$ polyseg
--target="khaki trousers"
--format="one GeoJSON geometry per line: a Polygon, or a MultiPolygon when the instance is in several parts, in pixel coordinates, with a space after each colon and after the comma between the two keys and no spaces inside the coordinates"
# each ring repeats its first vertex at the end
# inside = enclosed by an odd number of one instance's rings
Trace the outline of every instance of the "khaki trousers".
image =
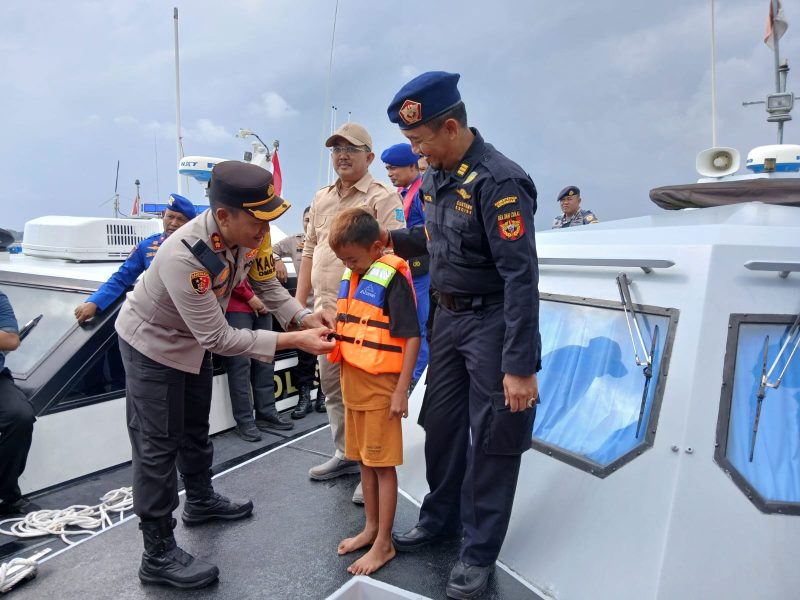
{"type": "Polygon", "coordinates": [[[335,456],[341,459],[345,458],[345,418],[340,379],[340,368],[339,363],[332,363],[328,360],[326,355],[320,355],[319,358],[321,387],[326,397],[325,403],[335,449],[335,456]]]}

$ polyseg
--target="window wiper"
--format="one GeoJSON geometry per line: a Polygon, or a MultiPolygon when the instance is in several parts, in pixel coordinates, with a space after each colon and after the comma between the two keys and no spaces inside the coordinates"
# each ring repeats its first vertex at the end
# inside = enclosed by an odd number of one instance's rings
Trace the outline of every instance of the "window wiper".
{"type": "Polygon", "coordinates": [[[800,345],[800,313],[795,319],[777,356],[767,372],[769,335],[765,339],[759,388],[756,394],[757,404],[751,439],[749,462],[753,461],[755,445],[759,426],[762,404],[768,388],[777,389],[780,385],[800,345]],[[785,351],[793,341],[794,345],[780,374],[774,382],[768,381],[785,351]]]}
{"type": "Polygon", "coordinates": [[[620,293],[620,297],[628,328],[634,355],[636,366],[643,366],[643,373],[645,377],[645,381],[636,432],[636,436],[638,439],[641,428],[648,394],[650,381],[652,377],[652,364],[658,337],[658,325],[654,329],[649,354],[644,341],[639,324],[636,311],[632,302],[629,285],[630,281],[625,273],[620,273],[616,278],[617,285],[620,293]],[[638,347],[634,338],[634,328],[639,342],[638,347]],[[639,348],[644,356],[644,360],[640,359],[639,348]]]}
{"type": "Polygon", "coordinates": [[[31,320],[23,326],[18,335],[20,342],[23,340],[38,323],[42,319],[43,315],[41,314],[31,320]]]}

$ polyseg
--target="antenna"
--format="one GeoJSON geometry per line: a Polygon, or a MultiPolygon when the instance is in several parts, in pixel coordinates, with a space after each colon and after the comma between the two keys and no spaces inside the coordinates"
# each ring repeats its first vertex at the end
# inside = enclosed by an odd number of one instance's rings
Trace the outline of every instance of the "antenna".
{"type": "MultiPolygon", "coordinates": [[[[184,156],[182,137],[180,98],[180,84],[179,61],[179,47],[178,8],[174,6],[174,34],[175,56],[175,72],[176,94],[176,141],[177,145],[178,165],[184,156]]],[[[178,193],[182,195],[186,194],[179,172],[177,177],[178,193]]],[[[186,181],[186,187],[188,190],[188,178],[186,181]]]]}
{"type": "MultiPolygon", "coordinates": [[[[320,149],[320,155],[317,188],[322,187],[321,184],[323,173],[323,166],[325,159],[326,149],[324,145],[325,137],[325,125],[326,119],[325,112],[330,101],[331,91],[332,70],[334,54],[334,48],[337,18],[338,16],[339,0],[336,0],[335,10],[334,14],[329,59],[329,65],[328,76],[326,84],[325,102],[323,106],[323,114],[321,132],[320,149]]],[[[328,161],[332,160],[328,156],[328,161]]]]}

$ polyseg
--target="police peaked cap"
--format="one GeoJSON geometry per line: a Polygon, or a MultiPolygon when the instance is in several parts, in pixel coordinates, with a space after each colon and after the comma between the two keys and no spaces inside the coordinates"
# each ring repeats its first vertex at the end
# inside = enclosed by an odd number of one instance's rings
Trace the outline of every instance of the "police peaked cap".
{"type": "Polygon", "coordinates": [[[580,189],[576,186],[567,186],[558,193],[557,200],[559,201],[565,197],[580,196],[580,189]]]}
{"type": "Polygon", "coordinates": [[[213,202],[247,211],[256,218],[263,221],[271,221],[277,218],[288,210],[292,204],[275,194],[273,179],[272,173],[261,167],[248,163],[230,160],[218,163],[212,170],[209,186],[209,199],[213,202]]]}
{"type": "Polygon", "coordinates": [[[196,210],[192,202],[183,196],[176,194],[170,194],[168,201],[168,210],[178,212],[184,215],[189,220],[196,218],[196,210]]]}
{"type": "Polygon", "coordinates": [[[460,74],[440,71],[432,71],[421,74],[404,85],[395,96],[387,110],[390,121],[399,125],[400,129],[410,129],[423,124],[447,112],[461,102],[461,97],[457,87],[460,74]]]}
{"type": "Polygon", "coordinates": [[[381,158],[382,162],[390,166],[400,167],[416,165],[419,159],[419,155],[414,153],[410,144],[406,143],[400,143],[392,146],[383,151],[381,158]]]}

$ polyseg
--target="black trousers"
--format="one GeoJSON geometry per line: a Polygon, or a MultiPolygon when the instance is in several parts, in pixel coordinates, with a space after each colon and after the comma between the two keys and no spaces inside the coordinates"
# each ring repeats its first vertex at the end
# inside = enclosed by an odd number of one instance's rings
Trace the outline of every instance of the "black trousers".
{"type": "Polygon", "coordinates": [[[24,394],[14,383],[13,378],[6,372],[0,372],[0,499],[4,502],[15,502],[22,496],[17,481],[25,469],[27,459],[32,440],[33,426],[35,419],[35,415],[33,407],[24,394]]]}
{"type": "Polygon", "coordinates": [[[298,363],[291,368],[290,372],[294,386],[298,388],[307,387],[313,387],[315,377],[317,364],[317,356],[312,354],[307,353],[301,350],[297,350],[298,363]]]}
{"type": "Polygon", "coordinates": [[[426,432],[425,450],[427,479],[430,489],[421,506],[419,524],[434,534],[454,534],[463,529],[464,537],[460,557],[466,564],[487,566],[496,560],[507,531],[515,494],[522,452],[530,448],[535,408],[512,414],[505,405],[501,366],[505,326],[502,303],[476,311],[453,312],[438,305],[434,324],[425,400],[421,422],[426,432]]]}
{"type": "Polygon", "coordinates": [[[210,353],[206,353],[200,373],[196,375],[165,366],[145,356],[120,338],[119,344],[126,375],[126,402],[128,430],[132,448],[134,511],[142,520],[154,520],[169,516],[179,505],[177,471],[189,476],[207,473],[211,467],[213,458],[213,447],[209,439],[209,417],[211,401],[213,370],[210,353]]]}

